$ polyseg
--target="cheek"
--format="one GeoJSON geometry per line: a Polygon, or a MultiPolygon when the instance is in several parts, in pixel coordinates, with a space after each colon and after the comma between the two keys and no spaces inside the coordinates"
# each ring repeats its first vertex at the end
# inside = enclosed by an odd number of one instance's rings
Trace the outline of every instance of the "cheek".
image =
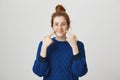
{"type": "Polygon", "coordinates": [[[54,27],[51,28],[53,29],[51,30],[56,31],[56,28],[54,27]]]}
{"type": "Polygon", "coordinates": [[[68,26],[63,29],[65,30],[69,30],[69,27],[68,26]]]}
{"type": "MultiPolygon", "coordinates": [[[[70,28],[68,26],[66,26],[62,27],[62,29],[66,31],[70,28]]],[[[58,29],[58,28],[54,26],[52,27],[53,31],[59,30],[58,29]]]]}

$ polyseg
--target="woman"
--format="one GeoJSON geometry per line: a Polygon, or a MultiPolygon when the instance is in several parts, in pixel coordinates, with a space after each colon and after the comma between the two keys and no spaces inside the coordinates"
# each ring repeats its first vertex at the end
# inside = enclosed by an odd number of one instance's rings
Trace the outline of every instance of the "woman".
{"type": "Polygon", "coordinates": [[[56,13],[55,11],[52,15],[51,22],[51,26],[54,32],[44,38],[40,43],[38,47],[37,55],[33,66],[33,72],[37,75],[41,77],[43,76],[43,80],[78,80],[78,77],[80,77],[86,74],[88,70],[87,67],[86,61],[85,54],[84,44],[80,41],[78,41],[75,35],[69,32],[70,22],[70,20],[68,14],[66,12],[65,8],[61,5],[57,5],[56,8],[56,13]],[[51,38],[51,37],[54,33],[56,36],[57,37],[51,38]]]}

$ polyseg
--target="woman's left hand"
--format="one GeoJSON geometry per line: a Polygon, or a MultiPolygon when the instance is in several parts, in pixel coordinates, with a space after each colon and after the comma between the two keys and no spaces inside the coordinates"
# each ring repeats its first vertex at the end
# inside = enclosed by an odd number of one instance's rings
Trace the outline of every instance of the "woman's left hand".
{"type": "Polygon", "coordinates": [[[77,39],[76,35],[73,34],[68,31],[67,32],[67,39],[66,39],[68,43],[69,43],[71,47],[75,47],[73,46],[77,45],[77,39]]]}
{"type": "Polygon", "coordinates": [[[73,55],[77,55],[79,52],[77,44],[77,37],[73,34],[69,32],[67,32],[67,40],[66,38],[67,41],[70,45],[72,47],[73,55]]]}

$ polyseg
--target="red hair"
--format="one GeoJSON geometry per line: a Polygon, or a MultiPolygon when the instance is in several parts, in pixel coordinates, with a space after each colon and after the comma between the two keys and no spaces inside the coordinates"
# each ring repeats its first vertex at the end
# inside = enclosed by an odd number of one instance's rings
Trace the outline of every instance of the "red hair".
{"type": "Polygon", "coordinates": [[[51,27],[53,27],[53,22],[55,17],[58,16],[63,16],[67,22],[68,28],[69,30],[70,23],[70,19],[67,13],[66,12],[65,8],[61,5],[57,5],[55,9],[57,11],[53,13],[51,17],[51,27]]]}

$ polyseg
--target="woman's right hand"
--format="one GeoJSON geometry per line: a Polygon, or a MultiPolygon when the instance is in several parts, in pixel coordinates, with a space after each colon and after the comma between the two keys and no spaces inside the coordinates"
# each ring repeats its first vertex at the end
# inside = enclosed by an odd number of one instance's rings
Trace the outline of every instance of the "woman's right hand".
{"type": "Polygon", "coordinates": [[[43,43],[42,47],[45,48],[46,48],[52,44],[53,43],[53,39],[52,41],[51,37],[54,33],[55,32],[51,33],[50,35],[44,37],[43,41],[42,41],[43,43]]]}
{"type": "Polygon", "coordinates": [[[40,56],[45,57],[46,57],[46,51],[48,47],[49,46],[53,43],[53,39],[52,41],[51,37],[54,33],[54,32],[49,35],[44,37],[43,41],[41,42],[43,42],[41,51],[40,56]]]}

